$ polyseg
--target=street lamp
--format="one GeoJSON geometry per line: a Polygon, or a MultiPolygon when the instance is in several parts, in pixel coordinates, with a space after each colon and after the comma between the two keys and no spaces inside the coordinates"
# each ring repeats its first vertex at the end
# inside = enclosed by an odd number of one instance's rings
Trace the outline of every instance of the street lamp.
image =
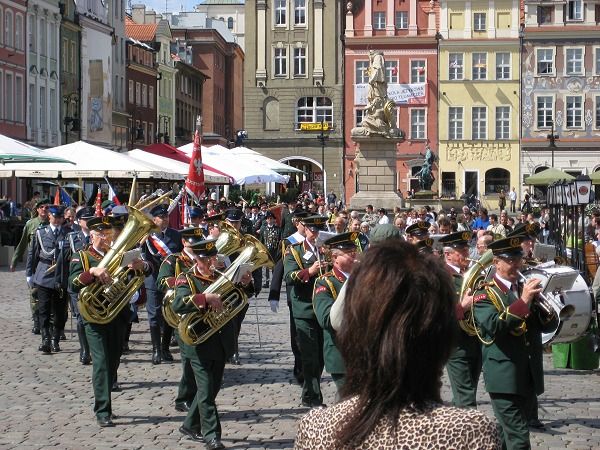
{"type": "Polygon", "coordinates": [[[79,102],[79,94],[76,92],[71,92],[71,93],[63,95],[63,101],[65,106],[64,111],[65,115],[63,119],[63,123],[65,127],[65,145],[68,141],[69,132],[80,132],[80,119],[78,118],[79,102]]]}
{"type": "Polygon", "coordinates": [[[547,135],[547,139],[549,140],[549,147],[551,150],[551,167],[554,167],[554,151],[556,148],[556,140],[559,140],[559,135],[554,133],[554,124],[553,120],[550,121],[551,129],[551,133],[547,135]]]}
{"type": "Polygon", "coordinates": [[[325,182],[325,148],[326,142],[329,136],[324,134],[325,128],[325,123],[322,119],[321,124],[321,130],[317,138],[321,145],[321,157],[322,173],[322,177],[323,195],[325,196],[327,193],[327,188],[325,182]]]}

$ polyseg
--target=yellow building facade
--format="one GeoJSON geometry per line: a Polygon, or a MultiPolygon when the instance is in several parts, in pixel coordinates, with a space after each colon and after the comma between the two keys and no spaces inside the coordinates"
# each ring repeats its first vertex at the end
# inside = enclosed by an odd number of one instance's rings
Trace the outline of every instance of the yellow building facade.
{"type": "Polygon", "coordinates": [[[443,197],[477,196],[487,208],[498,209],[498,193],[520,186],[519,159],[520,110],[519,97],[520,87],[519,2],[510,0],[475,1],[441,1],[439,55],[439,191],[443,197]]]}

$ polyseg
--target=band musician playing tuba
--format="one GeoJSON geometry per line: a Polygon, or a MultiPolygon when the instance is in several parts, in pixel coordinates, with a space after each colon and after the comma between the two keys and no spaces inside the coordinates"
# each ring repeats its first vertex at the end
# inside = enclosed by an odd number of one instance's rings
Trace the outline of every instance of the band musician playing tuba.
{"type": "MultiPolygon", "coordinates": [[[[93,365],[92,378],[95,399],[94,410],[99,426],[106,427],[115,425],[112,420],[111,387],[115,378],[122,350],[122,343],[129,316],[129,309],[123,308],[111,322],[103,324],[84,321],[85,332],[88,342],[93,365]]],[[[72,256],[69,277],[69,285],[72,291],[77,293],[87,286],[97,283],[108,285],[114,282],[107,267],[97,267],[110,249],[114,237],[113,228],[120,218],[106,216],[92,218],[87,221],[87,226],[90,231],[91,245],[85,250],[79,251],[72,256]]],[[[145,273],[150,273],[150,266],[141,259],[135,259],[127,266],[135,272],[135,276],[143,277],[145,273]]]]}
{"type": "Polygon", "coordinates": [[[541,291],[538,279],[532,278],[522,285],[519,284],[519,271],[523,264],[522,235],[495,241],[487,247],[492,250],[495,274],[491,282],[483,284],[474,294],[474,304],[473,311],[477,333],[482,342],[483,370],[486,389],[490,396],[495,415],[502,430],[504,448],[515,449],[531,448],[529,436],[528,422],[536,400],[536,396],[544,392],[542,349],[542,332],[546,331],[543,321],[533,308],[536,298],[541,291]]]}
{"type": "MultiPolygon", "coordinates": [[[[190,360],[197,386],[197,392],[182,426],[178,431],[195,441],[205,441],[208,449],[212,450],[224,448],[221,439],[221,427],[215,400],[221,387],[226,360],[232,356],[235,346],[235,320],[229,320],[220,330],[198,345],[181,344],[182,353],[190,360]]],[[[175,296],[172,306],[174,312],[181,315],[191,313],[213,311],[219,314],[223,309],[220,293],[202,293],[219,278],[214,274],[214,268],[217,263],[217,248],[214,240],[194,241],[188,248],[194,255],[195,265],[192,271],[180,274],[175,283],[175,296]]],[[[241,285],[248,285],[252,280],[252,274],[246,273],[241,281],[241,285]]]]}

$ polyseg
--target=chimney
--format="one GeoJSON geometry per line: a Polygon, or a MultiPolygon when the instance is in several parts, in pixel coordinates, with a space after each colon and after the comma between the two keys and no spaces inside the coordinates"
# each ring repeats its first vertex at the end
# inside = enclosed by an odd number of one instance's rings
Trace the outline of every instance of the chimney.
{"type": "Polygon", "coordinates": [[[132,6],[132,13],[131,11],[132,19],[133,21],[138,24],[144,24],[145,12],[146,6],[143,4],[135,4],[133,5],[132,6]]]}
{"type": "Polygon", "coordinates": [[[147,24],[153,24],[157,22],[156,17],[156,13],[153,9],[149,9],[146,13],[145,15],[145,19],[144,23],[147,24]]]}

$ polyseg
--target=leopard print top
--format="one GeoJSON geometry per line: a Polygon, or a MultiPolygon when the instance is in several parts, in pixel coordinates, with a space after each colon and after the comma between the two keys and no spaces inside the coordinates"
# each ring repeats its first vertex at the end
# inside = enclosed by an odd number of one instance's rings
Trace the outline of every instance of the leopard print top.
{"type": "MultiPolygon", "coordinates": [[[[395,431],[389,419],[383,418],[365,441],[355,449],[395,450],[399,449],[414,450],[418,449],[471,450],[494,450],[502,448],[496,423],[484,414],[474,409],[460,409],[431,402],[423,413],[408,409],[400,415],[395,431]]],[[[313,409],[301,419],[295,443],[295,450],[331,450],[336,448],[335,434],[345,420],[353,411],[357,401],[356,397],[327,408],[313,409]]]]}

